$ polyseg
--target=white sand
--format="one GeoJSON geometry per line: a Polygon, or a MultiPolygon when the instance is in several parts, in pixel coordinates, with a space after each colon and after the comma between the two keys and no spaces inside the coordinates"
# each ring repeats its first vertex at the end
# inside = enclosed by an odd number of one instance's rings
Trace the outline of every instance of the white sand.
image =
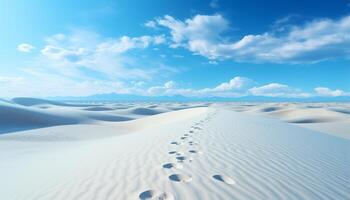
{"type": "Polygon", "coordinates": [[[230,107],[241,112],[246,112],[252,114],[261,114],[265,116],[270,116],[277,119],[299,126],[320,132],[344,138],[350,139],[350,103],[300,103],[296,104],[288,103],[271,103],[269,104],[258,104],[246,106],[243,104],[231,104],[230,107]]]}
{"type": "MultiPolygon", "coordinates": [[[[299,126],[302,124],[321,124],[344,123],[347,127],[348,113],[334,111],[335,108],[348,109],[345,105],[322,105],[325,112],[320,118],[327,120],[314,120],[319,111],[304,104],[260,104],[248,106],[241,104],[222,104],[205,107],[187,109],[149,116],[132,113],[135,109],[149,114],[148,109],[170,111],[177,107],[186,108],[194,105],[168,104],[134,104],[114,105],[108,104],[96,106],[111,109],[98,109],[86,110],[87,107],[78,107],[63,105],[54,105],[50,103],[22,106],[12,102],[1,102],[2,107],[11,108],[24,115],[18,122],[24,126],[23,130],[0,135],[0,199],[8,200],[17,199],[33,200],[46,199],[145,199],[153,197],[155,199],[322,199],[350,199],[350,140],[328,134],[334,129],[325,130],[326,134],[299,126]],[[36,124],[33,129],[28,127],[27,117],[32,117],[32,112],[48,114],[52,119],[42,129],[36,124]],[[98,119],[90,116],[106,116],[138,116],[136,120],[118,122],[98,119]],[[57,115],[77,122],[59,126],[55,123],[57,115]],[[297,118],[300,113],[300,119],[308,119],[307,123],[297,123],[289,121],[297,118]],[[294,114],[278,113],[290,109],[294,114]],[[310,113],[303,112],[312,109],[310,113]]],[[[0,110],[2,120],[6,119],[4,112],[0,110]]]]}

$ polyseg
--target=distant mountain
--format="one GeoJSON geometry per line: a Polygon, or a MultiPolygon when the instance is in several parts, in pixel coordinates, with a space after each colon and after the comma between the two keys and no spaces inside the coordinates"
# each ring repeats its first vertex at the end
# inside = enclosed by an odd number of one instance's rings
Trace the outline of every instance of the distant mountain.
{"type": "Polygon", "coordinates": [[[350,102],[350,97],[322,97],[300,98],[286,98],[274,97],[252,96],[248,96],[232,98],[220,97],[187,97],[179,95],[167,96],[144,96],[128,94],[106,93],[108,94],[98,94],[89,96],[79,97],[49,97],[45,99],[60,101],[114,101],[127,102],[125,101],[132,102],[142,102],[159,101],[163,102],[172,101],[182,102],[197,101],[222,102],[283,102],[350,102]]]}

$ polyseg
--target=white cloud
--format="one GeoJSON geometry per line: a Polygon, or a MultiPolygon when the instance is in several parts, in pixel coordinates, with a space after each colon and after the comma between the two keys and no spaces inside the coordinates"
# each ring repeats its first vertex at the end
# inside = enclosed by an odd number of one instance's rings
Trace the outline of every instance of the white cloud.
{"type": "Polygon", "coordinates": [[[165,85],[159,86],[154,86],[150,87],[147,91],[149,95],[165,95],[171,93],[175,86],[176,85],[174,81],[169,81],[165,83],[163,84],[165,85]]]}
{"type": "Polygon", "coordinates": [[[253,86],[257,84],[251,79],[245,77],[241,77],[237,76],[226,82],[221,83],[214,87],[210,88],[194,89],[186,88],[182,88],[176,87],[176,84],[172,81],[167,82],[163,85],[150,87],[147,91],[148,95],[162,96],[163,95],[180,95],[188,97],[222,97],[231,98],[249,96],[281,97],[282,98],[306,98],[314,96],[313,94],[304,92],[302,90],[278,83],[272,83],[265,85],[257,86],[253,86]]]}
{"type": "Polygon", "coordinates": [[[160,71],[169,71],[164,67],[160,66],[160,64],[156,64],[156,66],[152,66],[152,61],[142,60],[143,65],[149,65],[146,67],[140,66],[139,57],[128,54],[131,50],[144,49],[152,45],[158,45],[165,42],[164,35],[132,37],[124,36],[117,38],[104,38],[93,32],[78,30],[69,35],[57,34],[45,39],[47,43],[45,47],[41,50],[42,57],[38,65],[44,65],[51,69],[67,75],[68,74],[76,76],[82,74],[80,69],[85,68],[91,70],[111,80],[116,79],[149,79],[154,75],[160,71]]]}
{"type": "Polygon", "coordinates": [[[208,64],[214,65],[218,65],[218,62],[214,60],[210,60],[209,59],[208,64]]]}
{"type": "Polygon", "coordinates": [[[211,88],[206,88],[192,91],[193,96],[200,96],[219,97],[236,97],[245,96],[247,93],[248,88],[254,85],[254,81],[250,79],[245,77],[240,77],[239,76],[232,78],[230,81],[221,83],[215,87],[211,88]]]}
{"type": "Polygon", "coordinates": [[[23,44],[20,44],[17,46],[17,50],[21,52],[29,53],[30,52],[34,49],[35,49],[35,47],[31,45],[26,43],[21,43],[23,44]]]}
{"type": "MultiPolygon", "coordinates": [[[[59,33],[44,39],[45,44],[40,51],[29,60],[27,66],[20,69],[24,77],[18,81],[12,78],[0,77],[0,91],[2,96],[80,96],[111,92],[122,93],[146,94],[144,87],[152,81],[158,81],[172,73],[176,73],[177,69],[162,64],[161,59],[153,58],[151,59],[139,54],[141,50],[152,46],[159,45],[166,42],[165,36],[163,35],[133,37],[125,36],[114,38],[105,38],[96,33],[90,31],[74,29],[68,34],[59,33]]],[[[168,87],[170,83],[166,85],[168,87]]]]}
{"type": "Polygon", "coordinates": [[[253,81],[250,79],[243,77],[237,77],[239,76],[235,77],[228,82],[221,83],[221,84],[211,90],[214,91],[226,91],[235,90],[246,89],[247,86],[251,85],[253,81]]]}
{"type": "Polygon", "coordinates": [[[215,40],[219,38],[221,32],[228,28],[228,22],[220,15],[197,15],[190,19],[185,20],[184,22],[176,19],[171,16],[167,15],[163,18],[157,19],[158,25],[166,27],[170,29],[173,42],[176,43],[173,45],[179,45],[183,42],[187,41],[204,40],[215,40]]]}
{"type": "Polygon", "coordinates": [[[253,84],[253,80],[243,77],[233,77],[230,81],[222,83],[212,88],[195,89],[183,88],[177,88],[175,82],[171,81],[166,82],[163,86],[153,86],[148,89],[148,95],[181,95],[189,97],[236,97],[245,96],[247,93],[247,89],[253,84]]]}
{"type": "Polygon", "coordinates": [[[147,27],[152,28],[156,28],[157,25],[155,21],[149,20],[151,21],[147,21],[144,25],[147,27]]]}
{"type": "Polygon", "coordinates": [[[314,89],[317,95],[321,96],[332,97],[346,96],[350,96],[350,93],[344,92],[343,90],[335,89],[337,90],[332,90],[326,87],[318,87],[314,89]]]}
{"type": "Polygon", "coordinates": [[[276,83],[271,83],[269,84],[257,87],[252,87],[254,88],[249,89],[250,94],[251,94],[254,96],[258,96],[277,97],[287,97],[298,98],[309,97],[312,95],[304,92],[303,92],[299,89],[294,88],[287,85],[276,83]]]}
{"type": "Polygon", "coordinates": [[[175,87],[175,85],[176,85],[174,81],[169,81],[165,83],[164,86],[166,89],[170,89],[175,87]]]}
{"type": "Polygon", "coordinates": [[[252,34],[246,35],[239,40],[233,41],[228,39],[223,36],[223,32],[229,31],[228,21],[222,16],[217,14],[215,15],[197,15],[192,18],[183,21],[176,19],[168,15],[156,21],[158,25],[168,28],[172,37],[173,43],[170,47],[184,47],[196,54],[204,56],[210,59],[230,59],[238,61],[261,62],[292,63],[313,63],[329,59],[342,58],[349,58],[350,46],[350,15],[336,20],[326,19],[315,20],[302,25],[295,26],[287,25],[283,32],[272,30],[272,31],[259,34],[252,34]]]}
{"type": "Polygon", "coordinates": [[[160,44],[162,44],[166,42],[166,39],[164,35],[157,35],[159,36],[154,36],[153,39],[153,43],[157,45],[160,44]]]}
{"type": "Polygon", "coordinates": [[[97,49],[98,52],[104,52],[123,53],[132,49],[143,49],[148,47],[152,44],[160,44],[165,42],[165,39],[163,35],[153,36],[148,36],[134,37],[132,38],[127,36],[119,37],[121,38],[111,40],[98,44],[97,49]]]}
{"type": "Polygon", "coordinates": [[[74,62],[78,61],[82,55],[86,52],[84,48],[80,48],[72,50],[66,49],[63,48],[50,45],[46,45],[41,51],[42,55],[50,59],[57,60],[63,60],[67,61],[74,62]]]}

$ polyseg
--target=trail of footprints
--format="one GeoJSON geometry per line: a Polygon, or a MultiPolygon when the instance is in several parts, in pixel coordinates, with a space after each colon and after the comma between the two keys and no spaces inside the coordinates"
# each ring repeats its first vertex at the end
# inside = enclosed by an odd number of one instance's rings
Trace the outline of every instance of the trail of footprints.
{"type": "MultiPolygon", "coordinates": [[[[199,136],[202,132],[202,126],[204,122],[208,122],[216,114],[214,113],[207,116],[205,119],[195,123],[191,128],[188,133],[186,133],[176,141],[171,141],[169,145],[176,147],[181,147],[186,150],[187,148],[186,153],[178,150],[172,150],[168,152],[168,156],[174,156],[174,162],[165,163],[161,166],[166,170],[172,169],[181,170],[185,164],[191,163],[194,159],[191,155],[200,155],[205,154],[196,148],[199,144],[199,136]]],[[[143,200],[151,199],[164,200],[174,200],[174,196],[171,194],[163,191],[155,190],[151,189],[143,192],[138,197],[143,200]]],[[[192,176],[188,174],[172,174],[168,177],[170,182],[171,181],[183,183],[187,183],[192,181],[192,176]]],[[[217,174],[212,176],[213,180],[223,182],[227,184],[232,185],[236,183],[231,177],[217,174]]]]}

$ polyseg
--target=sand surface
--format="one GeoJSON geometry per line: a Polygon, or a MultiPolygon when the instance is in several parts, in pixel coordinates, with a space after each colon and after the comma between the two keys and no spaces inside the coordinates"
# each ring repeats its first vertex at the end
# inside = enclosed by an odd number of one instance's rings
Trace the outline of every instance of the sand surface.
{"type": "Polygon", "coordinates": [[[69,199],[201,199],[329,199],[345,200],[350,198],[350,165],[349,108],[349,104],[288,104],[284,103],[264,104],[232,103],[209,104],[201,103],[97,103],[72,105],[29,99],[16,99],[12,101],[0,101],[0,108],[0,199],[12,200],[69,199]]]}

